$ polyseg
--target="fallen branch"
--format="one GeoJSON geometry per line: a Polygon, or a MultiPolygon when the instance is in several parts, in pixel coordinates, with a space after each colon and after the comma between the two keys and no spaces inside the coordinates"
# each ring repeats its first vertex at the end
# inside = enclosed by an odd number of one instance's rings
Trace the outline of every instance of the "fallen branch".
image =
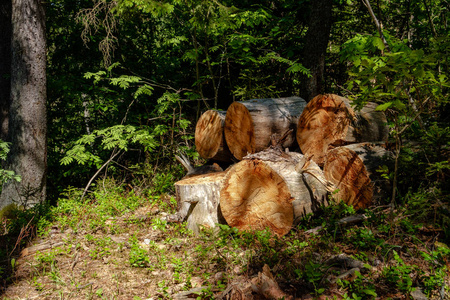
{"type": "MultiPolygon", "coordinates": [[[[358,215],[354,215],[346,217],[343,218],[336,222],[336,224],[342,226],[346,226],[361,222],[369,218],[364,214],[360,214],[358,215]]],[[[324,228],[323,226],[319,226],[312,229],[306,231],[305,233],[310,234],[316,234],[324,228]]]]}

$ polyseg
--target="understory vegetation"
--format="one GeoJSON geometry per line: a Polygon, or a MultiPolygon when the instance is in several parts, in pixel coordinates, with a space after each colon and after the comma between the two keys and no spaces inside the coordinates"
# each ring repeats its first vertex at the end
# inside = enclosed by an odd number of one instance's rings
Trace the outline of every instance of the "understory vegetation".
{"type": "MultiPolygon", "coordinates": [[[[266,264],[282,290],[297,298],[305,297],[337,299],[371,299],[378,298],[405,299],[417,290],[432,299],[444,299],[450,295],[448,282],[450,249],[442,240],[445,235],[440,224],[433,222],[420,223],[408,204],[402,207],[380,206],[360,212],[366,216],[360,223],[343,225],[337,221],[356,213],[353,208],[341,203],[324,208],[319,215],[306,217],[287,235],[281,238],[271,235],[269,231],[253,232],[241,232],[222,224],[215,229],[203,228],[199,236],[186,229],[184,223],[167,223],[163,217],[176,211],[176,202],[170,193],[156,194],[150,189],[132,189],[127,186],[122,186],[112,179],[98,180],[92,193],[80,201],[81,191],[73,188],[66,191],[60,198],[56,207],[38,207],[35,211],[18,212],[17,222],[3,224],[3,230],[10,232],[21,230],[15,247],[19,248],[29,241],[37,246],[48,245],[34,252],[32,247],[26,248],[19,258],[2,264],[0,269],[4,284],[8,281],[11,285],[3,299],[29,298],[64,299],[146,299],[169,298],[178,293],[196,288],[200,299],[211,299],[223,292],[230,283],[244,281],[259,273],[266,264]],[[31,215],[37,220],[29,222],[31,215]]],[[[6,255],[14,253],[14,242],[2,236],[2,242],[11,246],[2,248],[6,255]]]]}

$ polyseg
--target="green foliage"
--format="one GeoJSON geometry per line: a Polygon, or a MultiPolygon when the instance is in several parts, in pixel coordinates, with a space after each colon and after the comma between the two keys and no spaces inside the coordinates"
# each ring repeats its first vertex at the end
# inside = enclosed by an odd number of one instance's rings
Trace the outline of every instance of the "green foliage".
{"type": "Polygon", "coordinates": [[[321,264],[312,262],[313,261],[310,261],[306,263],[306,264],[303,271],[299,272],[299,277],[303,279],[307,282],[311,284],[313,286],[315,294],[317,295],[322,294],[325,290],[325,289],[321,287],[321,285],[324,275],[323,267],[321,264]]]}
{"type": "Polygon", "coordinates": [[[391,266],[384,269],[382,273],[383,278],[386,282],[388,284],[396,287],[400,292],[407,293],[411,292],[414,289],[412,288],[413,282],[412,277],[413,271],[418,267],[414,265],[412,266],[405,264],[398,254],[394,249],[393,254],[395,262],[396,262],[395,266],[391,266]]]}
{"type": "MultiPolygon", "coordinates": [[[[10,170],[6,170],[2,168],[0,168],[0,186],[4,183],[10,180],[13,180],[18,182],[22,181],[20,175],[15,174],[15,172],[10,170]]],[[[10,149],[9,148],[9,143],[0,140],[0,163],[2,160],[6,160],[8,154],[10,149]]],[[[0,192],[1,192],[1,188],[0,187],[0,192]]]]}
{"type": "Polygon", "coordinates": [[[354,279],[350,280],[342,279],[337,279],[337,284],[346,291],[345,296],[344,294],[344,299],[351,299],[355,300],[364,299],[376,299],[377,295],[374,284],[367,279],[367,277],[362,275],[360,271],[355,271],[354,275],[354,279]]]}
{"type": "Polygon", "coordinates": [[[87,163],[96,165],[98,168],[103,161],[101,158],[87,149],[87,145],[92,147],[98,138],[100,139],[100,150],[110,150],[117,149],[127,151],[131,145],[136,144],[143,146],[144,150],[147,151],[154,149],[158,144],[155,140],[153,135],[151,135],[147,129],[137,129],[133,126],[129,125],[118,125],[100,130],[95,130],[91,135],[85,135],[75,142],[75,146],[71,149],[67,151],[66,156],[61,160],[61,164],[67,165],[75,161],[76,162],[83,165],[87,163]]]}
{"type": "Polygon", "coordinates": [[[146,267],[150,264],[149,254],[147,250],[144,249],[139,246],[137,238],[133,235],[130,239],[129,242],[131,246],[131,248],[129,256],[129,262],[132,267],[137,267],[141,268],[146,267]]]}
{"type": "Polygon", "coordinates": [[[425,272],[420,276],[420,280],[421,280],[424,286],[424,291],[427,295],[431,295],[432,291],[442,288],[443,285],[447,276],[448,268],[446,264],[446,260],[450,254],[450,249],[448,246],[441,244],[443,246],[439,246],[433,251],[429,251],[431,253],[421,252],[423,259],[431,264],[431,268],[430,272],[426,273],[425,272]]]}

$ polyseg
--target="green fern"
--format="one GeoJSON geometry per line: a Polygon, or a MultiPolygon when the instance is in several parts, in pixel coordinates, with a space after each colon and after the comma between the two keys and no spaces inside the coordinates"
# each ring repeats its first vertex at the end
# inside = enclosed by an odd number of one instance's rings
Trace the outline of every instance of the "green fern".
{"type": "Polygon", "coordinates": [[[66,155],[59,161],[63,165],[67,165],[75,162],[78,164],[83,165],[88,163],[93,164],[98,167],[104,162],[99,156],[94,154],[87,148],[93,148],[96,140],[100,139],[100,145],[98,150],[106,150],[119,149],[124,151],[128,151],[130,144],[137,144],[144,147],[145,150],[151,150],[157,147],[158,145],[154,138],[147,129],[136,129],[136,127],[129,125],[118,125],[99,130],[95,130],[92,134],[85,135],[76,141],[74,146],[66,152],[66,155]]]}

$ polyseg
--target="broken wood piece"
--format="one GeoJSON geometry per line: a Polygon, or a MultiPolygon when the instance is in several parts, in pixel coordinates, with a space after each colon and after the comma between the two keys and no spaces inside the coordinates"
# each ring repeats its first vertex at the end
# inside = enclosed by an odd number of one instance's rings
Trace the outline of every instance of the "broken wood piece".
{"type": "Polygon", "coordinates": [[[197,299],[202,296],[202,294],[210,287],[206,286],[203,286],[199,287],[193,288],[187,291],[183,291],[173,295],[171,295],[173,299],[179,300],[192,299],[197,299]]]}
{"type": "MultiPolygon", "coordinates": [[[[353,215],[346,217],[343,218],[336,222],[336,225],[342,226],[346,226],[364,221],[365,220],[369,218],[364,214],[359,214],[357,215],[353,215]]],[[[317,234],[325,227],[321,226],[317,226],[317,227],[305,231],[306,234],[317,234]]]]}
{"type": "Polygon", "coordinates": [[[266,263],[263,267],[263,271],[258,273],[258,276],[252,279],[253,286],[253,291],[264,297],[266,299],[274,299],[272,300],[283,299],[290,300],[294,298],[281,290],[273,275],[271,274],[269,266],[266,263]]]}
{"type": "MultiPolygon", "coordinates": [[[[248,154],[255,153],[264,150],[270,145],[272,135],[277,133],[280,137],[290,129],[296,129],[299,117],[306,105],[306,101],[299,97],[290,97],[288,98],[279,98],[257,99],[234,102],[230,105],[226,113],[224,129],[225,137],[228,147],[236,159],[240,160],[248,154]]],[[[285,148],[295,147],[297,144],[295,135],[292,131],[281,146],[285,148]]]]}
{"type": "Polygon", "coordinates": [[[186,169],[187,173],[184,177],[185,178],[206,174],[217,172],[222,172],[223,170],[217,163],[202,165],[204,166],[195,167],[191,164],[188,158],[184,155],[180,153],[180,155],[175,155],[176,160],[186,169]]]}
{"type": "Polygon", "coordinates": [[[53,241],[49,240],[39,244],[33,245],[22,250],[20,254],[20,257],[23,257],[31,255],[36,253],[39,251],[43,251],[49,249],[53,249],[60,246],[64,245],[65,244],[61,241],[53,241]]]}

